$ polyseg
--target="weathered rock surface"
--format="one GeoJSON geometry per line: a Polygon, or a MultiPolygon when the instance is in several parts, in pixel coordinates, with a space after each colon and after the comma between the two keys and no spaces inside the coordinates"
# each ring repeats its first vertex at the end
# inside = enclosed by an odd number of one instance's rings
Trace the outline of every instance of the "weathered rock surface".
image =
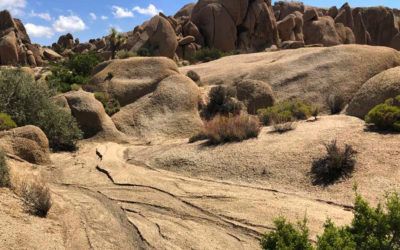
{"type": "Polygon", "coordinates": [[[95,135],[109,140],[112,139],[118,140],[123,135],[117,130],[110,117],[105,113],[103,105],[97,100],[95,99],[94,94],[79,90],[81,91],[72,91],[62,95],[66,100],[71,111],[71,113],[76,119],[86,138],[93,137],[95,135]]]}
{"type": "Polygon", "coordinates": [[[302,48],[295,50],[286,50],[245,55],[239,55],[227,57],[208,63],[180,68],[181,72],[185,73],[189,70],[193,70],[199,74],[203,84],[213,85],[218,84],[232,85],[236,82],[243,79],[258,80],[270,85],[278,101],[292,97],[297,97],[318,104],[327,110],[327,98],[331,95],[342,95],[347,102],[353,98],[365,82],[374,76],[386,70],[400,65],[400,53],[392,48],[361,45],[342,45],[328,48],[302,48]]]}
{"type": "Polygon", "coordinates": [[[274,97],[273,92],[270,86],[266,83],[262,81],[252,80],[244,80],[238,82],[235,84],[237,95],[238,100],[242,101],[246,104],[248,113],[253,114],[257,114],[257,110],[261,108],[266,108],[274,105],[274,97]]]}
{"type": "Polygon", "coordinates": [[[198,88],[194,82],[188,78],[180,74],[176,65],[172,60],[165,58],[131,58],[123,60],[114,60],[98,65],[94,70],[94,75],[89,83],[85,88],[91,91],[99,91],[106,92],[111,96],[117,99],[122,105],[121,111],[114,115],[112,118],[118,129],[125,133],[140,136],[164,135],[173,136],[182,136],[191,134],[199,129],[201,122],[197,109],[198,104],[199,92],[198,88]],[[114,72],[114,77],[110,79],[107,78],[109,72],[114,72]]]}
{"type": "Polygon", "coordinates": [[[358,117],[364,119],[365,115],[374,107],[379,104],[384,103],[386,99],[397,97],[395,96],[400,95],[400,67],[395,67],[378,74],[370,79],[364,84],[362,86],[351,101],[346,111],[347,114],[358,117]]]}
{"type": "Polygon", "coordinates": [[[50,163],[50,155],[49,144],[48,140],[46,136],[40,128],[30,125],[28,126],[21,127],[6,131],[0,132],[0,145],[5,151],[31,163],[38,164],[45,164],[50,163]]]}

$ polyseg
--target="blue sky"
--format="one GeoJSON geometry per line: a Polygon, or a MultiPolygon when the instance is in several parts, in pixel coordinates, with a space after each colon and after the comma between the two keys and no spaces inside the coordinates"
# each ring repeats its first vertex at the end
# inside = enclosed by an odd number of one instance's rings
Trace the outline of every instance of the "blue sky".
{"type": "MultiPolygon", "coordinates": [[[[137,25],[147,20],[161,10],[168,15],[172,15],[184,5],[194,0],[120,0],[116,1],[110,0],[6,0],[0,0],[0,9],[9,9],[15,17],[21,18],[26,27],[33,42],[45,45],[49,45],[57,40],[60,35],[70,32],[76,37],[79,37],[81,42],[106,35],[111,27],[115,27],[120,31],[130,31],[137,25]]],[[[349,0],[350,6],[368,6],[383,5],[395,8],[400,8],[400,2],[397,0],[372,0],[368,1],[356,0],[349,0]]],[[[330,1],[312,0],[307,0],[303,3],[310,5],[328,7],[335,5],[340,7],[345,1],[334,0],[330,1]]]]}

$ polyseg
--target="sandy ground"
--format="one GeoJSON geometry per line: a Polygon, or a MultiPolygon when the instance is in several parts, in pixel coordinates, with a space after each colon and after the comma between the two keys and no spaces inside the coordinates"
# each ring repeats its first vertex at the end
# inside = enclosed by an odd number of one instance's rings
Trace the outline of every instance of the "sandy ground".
{"type": "Polygon", "coordinates": [[[354,182],[358,183],[361,193],[375,204],[386,190],[399,190],[399,134],[380,134],[366,130],[364,122],[356,118],[341,115],[321,117],[317,122],[300,122],[295,130],[284,134],[271,133],[271,128],[264,128],[258,139],[212,147],[205,146],[203,142],[189,144],[186,139],[160,142],[155,145],[136,141],[127,144],[82,142],[79,152],[52,154],[53,165],[44,167],[12,162],[13,168],[20,169],[25,166],[30,171],[39,172],[49,180],[54,200],[54,206],[45,220],[26,214],[19,198],[5,188],[0,191],[0,249],[258,249],[259,236],[275,228],[272,221],[282,214],[294,222],[308,216],[312,240],[320,232],[327,216],[340,225],[350,222],[352,217],[351,207],[354,196],[351,190],[354,182]],[[349,143],[358,151],[356,171],[353,177],[328,187],[313,186],[309,172],[313,161],[325,154],[322,143],[336,138],[342,143],[349,143]],[[97,148],[103,156],[101,161],[95,154],[97,148]]]}

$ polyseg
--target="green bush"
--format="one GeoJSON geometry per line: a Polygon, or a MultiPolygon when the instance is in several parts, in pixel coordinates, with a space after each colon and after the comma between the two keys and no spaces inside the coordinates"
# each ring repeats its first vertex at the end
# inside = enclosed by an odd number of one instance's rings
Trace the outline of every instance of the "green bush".
{"type": "Polygon", "coordinates": [[[50,99],[55,93],[44,84],[36,84],[32,76],[20,70],[0,69],[0,112],[8,113],[18,126],[33,125],[40,127],[47,136],[51,147],[56,150],[66,150],[75,149],[75,141],[82,138],[82,133],[79,129],[76,120],[68,113],[50,99]]]}
{"type": "Polygon", "coordinates": [[[94,94],[96,99],[102,103],[106,113],[110,116],[111,116],[116,113],[119,112],[120,108],[120,104],[119,101],[114,98],[111,97],[107,94],[103,92],[95,92],[94,94]]]}
{"type": "Polygon", "coordinates": [[[9,168],[6,161],[4,151],[0,150],[0,187],[10,187],[11,185],[10,179],[9,168]]]}
{"type": "Polygon", "coordinates": [[[16,123],[15,123],[9,115],[4,113],[0,113],[0,131],[3,130],[7,130],[12,129],[17,127],[16,123]]]}
{"type": "Polygon", "coordinates": [[[376,106],[371,110],[369,112],[365,117],[365,121],[368,123],[374,124],[378,129],[383,130],[389,130],[393,131],[400,132],[400,103],[399,105],[400,96],[389,99],[384,103],[376,106]]]}
{"type": "MultiPolygon", "coordinates": [[[[354,216],[351,224],[343,227],[337,227],[332,221],[328,219],[324,227],[324,231],[322,235],[317,237],[316,249],[325,250],[330,250],[343,249],[348,250],[356,249],[365,250],[400,249],[400,198],[398,193],[387,193],[386,198],[385,206],[379,203],[376,208],[371,207],[357,192],[353,212],[354,216]]],[[[310,242],[306,243],[305,241],[308,237],[308,230],[304,222],[299,229],[295,228],[292,224],[286,223],[284,219],[279,219],[276,223],[277,230],[264,235],[260,242],[262,249],[268,250],[279,249],[314,249],[310,242]]]]}
{"type": "Polygon", "coordinates": [[[73,73],[78,76],[89,77],[94,67],[101,62],[101,58],[100,55],[94,53],[91,53],[87,54],[78,54],[73,57],[69,64],[70,64],[70,68],[73,73]]]}
{"type": "Polygon", "coordinates": [[[285,123],[292,122],[296,120],[304,120],[309,118],[313,114],[313,110],[311,106],[300,100],[296,98],[287,101],[283,101],[278,103],[271,107],[264,109],[258,109],[257,113],[261,122],[266,126],[274,124],[285,123]]]}
{"type": "Polygon", "coordinates": [[[119,50],[121,51],[117,52],[116,57],[118,59],[125,59],[133,57],[136,57],[138,54],[134,52],[132,52],[125,50],[119,50]]]}
{"type": "Polygon", "coordinates": [[[270,250],[275,249],[279,250],[284,249],[290,250],[293,249],[305,250],[313,248],[308,238],[309,236],[309,231],[306,225],[306,219],[302,222],[298,222],[298,228],[294,227],[291,223],[286,222],[285,218],[281,217],[274,222],[276,229],[277,230],[265,235],[261,239],[260,244],[262,249],[266,249],[270,250]]]}
{"type": "Polygon", "coordinates": [[[69,60],[65,62],[61,62],[54,64],[51,70],[52,74],[49,75],[45,78],[49,86],[57,90],[57,92],[63,93],[68,92],[72,90],[72,85],[76,84],[79,85],[83,85],[87,83],[90,79],[91,72],[93,69],[101,60],[100,56],[96,54],[76,54],[69,60]]]}
{"type": "Polygon", "coordinates": [[[191,58],[190,61],[195,62],[207,62],[219,59],[222,57],[230,55],[232,55],[232,53],[225,53],[215,48],[210,48],[206,47],[199,50],[197,50],[194,56],[194,58],[191,58]]]}
{"type": "Polygon", "coordinates": [[[345,145],[344,148],[339,147],[336,140],[334,140],[329,143],[325,144],[325,147],[327,152],[326,156],[313,162],[311,173],[313,174],[313,183],[317,185],[326,185],[334,183],[338,179],[343,177],[345,178],[350,177],[354,170],[355,165],[356,161],[355,157],[357,152],[353,149],[351,145],[345,145]]]}

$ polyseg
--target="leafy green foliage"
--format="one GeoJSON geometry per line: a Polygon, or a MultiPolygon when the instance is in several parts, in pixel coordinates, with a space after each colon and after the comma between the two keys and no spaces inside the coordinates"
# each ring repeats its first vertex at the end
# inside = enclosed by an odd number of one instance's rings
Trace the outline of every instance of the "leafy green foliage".
{"type": "Polygon", "coordinates": [[[12,129],[17,127],[16,123],[15,123],[9,115],[4,113],[0,113],[0,131],[3,130],[7,130],[12,129]]]}
{"type": "Polygon", "coordinates": [[[264,235],[261,239],[260,244],[262,249],[275,250],[288,250],[297,249],[301,250],[314,249],[308,239],[309,235],[309,231],[306,225],[306,219],[302,222],[298,222],[298,228],[296,228],[290,223],[286,222],[285,218],[280,218],[276,219],[274,223],[277,229],[269,234],[264,235]]]}
{"type": "Polygon", "coordinates": [[[258,109],[257,113],[261,122],[265,125],[277,124],[284,123],[292,122],[296,120],[304,120],[310,117],[313,112],[313,110],[311,106],[305,103],[299,99],[295,98],[287,101],[283,101],[278,103],[271,107],[264,109],[258,109]]]}
{"type": "Polygon", "coordinates": [[[346,144],[343,148],[339,147],[336,140],[334,140],[329,143],[325,144],[325,147],[327,152],[326,156],[321,159],[314,161],[311,172],[313,175],[313,183],[317,185],[328,185],[333,183],[342,177],[345,178],[350,177],[354,169],[356,161],[355,156],[357,152],[351,146],[346,144]]]}
{"type": "Polygon", "coordinates": [[[0,187],[10,187],[11,185],[10,179],[9,168],[6,161],[4,151],[0,150],[0,187]]]}
{"type": "MultiPolygon", "coordinates": [[[[330,250],[343,249],[347,250],[360,249],[367,250],[400,249],[400,198],[398,193],[387,193],[385,205],[379,203],[375,209],[356,192],[356,196],[353,214],[354,216],[351,224],[343,227],[337,227],[329,218],[325,224],[323,234],[317,237],[316,249],[323,250],[330,250]]],[[[308,230],[305,226],[297,229],[290,223],[286,223],[284,219],[279,219],[276,224],[277,230],[263,236],[260,243],[263,249],[314,249],[311,245],[303,242],[308,236],[308,230]],[[304,245],[294,243],[300,242],[304,245]]]]}
{"type": "Polygon", "coordinates": [[[52,148],[56,150],[67,150],[74,149],[76,140],[81,139],[82,134],[74,118],[50,99],[55,93],[44,84],[37,84],[30,75],[20,70],[1,69],[0,72],[0,112],[8,113],[18,126],[33,125],[40,127],[46,135],[52,148]]]}
{"type": "Polygon", "coordinates": [[[55,89],[59,92],[63,93],[68,92],[72,90],[72,85],[75,84],[82,85],[86,84],[89,80],[91,73],[93,69],[101,60],[100,56],[94,53],[86,54],[85,55],[81,54],[74,55],[69,61],[57,63],[51,69],[52,74],[47,76],[46,79],[47,82],[50,87],[55,89]]]}
{"type": "Polygon", "coordinates": [[[212,119],[215,115],[219,114],[221,115],[228,116],[229,114],[238,115],[243,108],[243,105],[235,99],[236,95],[236,90],[232,88],[229,88],[221,86],[217,86],[212,88],[209,95],[210,100],[208,104],[203,111],[202,114],[203,117],[208,120],[212,119]]]}
{"type": "Polygon", "coordinates": [[[116,113],[120,110],[120,105],[119,101],[114,98],[110,97],[107,93],[101,92],[95,92],[94,94],[96,99],[102,103],[105,110],[108,115],[111,116],[116,113]]]}
{"type": "Polygon", "coordinates": [[[206,47],[199,50],[197,50],[193,58],[190,59],[191,62],[207,62],[219,59],[222,57],[232,55],[232,53],[226,53],[219,50],[215,48],[210,48],[206,47]]]}
{"type": "Polygon", "coordinates": [[[388,130],[393,131],[400,132],[400,96],[395,97],[397,98],[392,98],[388,99],[385,103],[377,105],[366,115],[365,120],[367,123],[371,123],[375,125],[378,129],[383,130],[388,130]]]}

